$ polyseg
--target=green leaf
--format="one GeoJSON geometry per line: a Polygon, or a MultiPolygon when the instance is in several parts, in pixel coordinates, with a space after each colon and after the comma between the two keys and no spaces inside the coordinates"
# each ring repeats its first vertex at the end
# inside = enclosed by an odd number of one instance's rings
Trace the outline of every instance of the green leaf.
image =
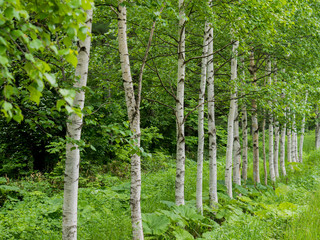
{"type": "Polygon", "coordinates": [[[68,62],[73,65],[74,68],[76,68],[78,61],[76,56],[72,53],[71,53],[69,54],[64,58],[68,61],[66,62],[68,62]]]}
{"type": "Polygon", "coordinates": [[[20,37],[24,35],[24,33],[20,30],[15,30],[11,32],[11,34],[14,40],[15,40],[20,37]]]}
{"type": "Polygon", "coordinates": [[[45,76],[47,81],[49,82],[52,87],[56,87],[58,86],[56,82],[56,79],[54,74],[44,73],[45,76]]]}
{"type": "Polygon", "coordinates": [[[176,238],[176,240],[194,240],[194,237],[187,231],[183,229],[180,228],[176,230],[173,233],[173,234],[176,238]]]}
{"type": "Polygon", "coordinates": [[[59,99],[56,104],[56,107],[58,111],[61,111],[61,107],[65,105],[66,103],[64,99],[59,99]]]}
{"type": "Polygon", "coordinates": [[[4,66],[7,66],[9,62],[7,57],[5,56],[0,56],[0,64],[4,66]]]}
{"type": "Polygon", "coordinates": [[[2,106],[2,107],[6,112],[10,111],[13,107],[14,106],[10,103],[5,101],[2,106]]]}
{"type": "Polygon", "coordinates": [[[15,10],[13,7],[10,7],[6,8],[4,12],[4,16],[10,20],[13,18],[15,10]]]}
{"type": "Polygon", "coordinates": [[[148,234],[157,235],[161,235],[167,231],[170,224],[170,220],[165,216],[161,215],[160,216],[154,213],[150,213],[152,214],[144,214],[142,218],[143,220],[143,228],[145,233],[148,234]]]}
{"type": "Polygon", "coordinates": [[[30,94],[30,100],[34,102],[35,102],[38,106],[40,102],[40,98],[42,95],[42,93],[35,88],[31,86],[28,86],[27,89],[29,90],[30,94]]]}
{"type": "Polygon", "coordinates": [[[43,48],[43,44],[41,40],[37,39],[36,39],[32,41],[31,42],[29,46],[33,49],[38,50],[41,48],[43,48]]]}

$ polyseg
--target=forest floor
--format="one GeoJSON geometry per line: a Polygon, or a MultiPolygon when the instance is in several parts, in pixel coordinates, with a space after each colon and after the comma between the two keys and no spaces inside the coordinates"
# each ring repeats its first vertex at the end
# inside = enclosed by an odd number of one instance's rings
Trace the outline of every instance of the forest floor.
{"type": "MultiPolygon", "coordinates": [[[[177,207],[174,203],[174,194],[175,176],[174,159],[168,160],[168,164],[165,169],[146,172],[143,175],[142,196],[142,205],[144,228],[146,239],[176,239],[180,240],[197,239],[242,239],[246,240],[269,239],[297,239],[312,240],[320,239],[320,172],[320,152],[313,151],[314,136],[310,134],[305,136],[305,147],[304,164],[295,163],[287,167],[288,173],[287,177],[278,179],[274,186],[255,185],[249,180],[241,186],[234,185],[234,199],[230,199],[225,193],[224,181],[218,180],[218,189],[219,205],[217,209],[208,208],[208,163],[204,164],[204,212],[202,216],[195,210],[196,162],[192,160],[186,160],[186,181],[185,185],[186,205],[177,207]]],[[[63,183],[62,175],[47,175],[38,174],[19,180],[0,178],[0,240],[19,239],[61,239],[61,224],[63,193],[62,189],[63,183]]],[[[79,222],[78,227],[78,239],[106,240],[120,240],[131,239],[131,229],[129,204],[130,192],[130,184],[128,180],[101,173],[96,173],[94,182],[88,177],[82,177],[80,181],[78,209],[79,222]]],[[[218,165],[218,179],[224,179],[224,159],[220,159],[218,165]]],[[[251,165],[248,172],[252,172],[251,165]]]]}

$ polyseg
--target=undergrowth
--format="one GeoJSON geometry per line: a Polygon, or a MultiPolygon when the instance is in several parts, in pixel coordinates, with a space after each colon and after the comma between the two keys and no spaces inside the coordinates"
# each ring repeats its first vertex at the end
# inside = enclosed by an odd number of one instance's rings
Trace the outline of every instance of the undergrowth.
{"type": "MultiPolygon", "coordinates": [[[[320,153],[309,148],[303,164],[294,164],[292,172],[287,165],[288,176],[279,180],[274,186],[254,185],[250,179],[243,186],[234,185],[234,199],[230,199],[226,194],[224,181],[218,180],[218,190],[219,204],[214,208],[209,208],[208,189],[209,175],[207,161],[204,165],[204,210],[203,215],[199,214],[195,208],[196,162],[190,159],[186,161],[186,180],[185,184],[186,206],[175,206],[174,201],[175,172],[173,159],[169,160],[169,156],[157,154],[157,157],[169,163],[160,165],[164,170],[144,172],[142,179],[142,193],[141,198],[142,204],[144,233],[147,239],[179,239],[183,240],[194,239],[246,239],[319,239],[319,211],[310,211],[310,209],[320,209],[317,199],[320,195],[319,187],[320,183],[320,153]]],[[[61,181],[56,174],[53,181],[52,175],[46,176],[39,175],[23,180],[15,181],[5,178],[0,178],[0,239],[61,239],[61,231],[63,194],[61,190],[61,181]]],[[[91,181],[84,177],[80,180],[78,218],[78,239],[99,240],[99,239],[122,240],[131,239],[131,228],[129,203],[130,199],[130,184],[128,180],[105,174],[97,173],[91,181]]],[[[224,158],[218,160],[218,179],[224,179],[224,158]]],[[[307,135],[305,139],[308,149],[313,143],[312,135],[307,135]]],[[[249,167],[249,178],[253,172],[249,167]]]]}

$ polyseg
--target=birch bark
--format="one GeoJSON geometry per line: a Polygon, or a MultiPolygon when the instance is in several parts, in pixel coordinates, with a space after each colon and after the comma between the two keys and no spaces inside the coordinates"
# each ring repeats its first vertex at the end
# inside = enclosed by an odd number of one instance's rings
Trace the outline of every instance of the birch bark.
{"type": "MultiPolygon", "coordinates": [[[[248,147],[247,128],[247,114],[246,103],[247,102],[243,101],[242,110],[242,152],[242,177],[245,182],[247,179],[248,157],[247,159],[248,153],[248,147]]],[[[242,63],[242,68],[243,70],[242,75],[243,79],[242,80],[244,84],[245,80],[245,71],[244,58],[241,59],[242,63]]]]}
{"type": "Polygon", "coordinates": [[[214,91],[214,69],[213,54],[212,56],[213,50],[213,30],[212,26],[210,26],[208,38],[208,55],[210,55],[208,58],[208,67],[207,71],[208,71],[207,81],[208,101],[208,124],[209,146],[209,196],[210,206],[213,208],[218,201],[217,188],[217,148],[216,137],[215,114],[215,106],[214,102],[215,98],[214,91]]]}
{"type": "Polygon", "coordinates": [[[235,100],[235,104],[234,129],[234,133],[233,152],[233,182],[239,185],[241,185],[240,165],[241,165],[241,150],[239,132],[239,119],[238,106],[238,102],[239,101],[235,100]]]}
{"type": "MultiPolygon", "coordinates": [[[[301,134],[300,138],[299,151],[299,162],[302,163],[303,161],[303,146],[304,142],[305,126],[305,114],[303,114],[303,117],[301,127],[301,134]]],[[[308,91],[306,94],[305,102],[305,106],[307,103],[308,95],[308,91]]]]}
{"type": "MultiPolygon", "coordinates": [[[[203,213],[202,189],[203,179],[203,163],[204,141],[204,111],[205,93],[207,73],[207,57],[203,57],[202,59],[201,72],[201,76],[199,96],[198,120],[198,144],[197,167],[197,174],[196,197],[196,206],[199,212],[203,213]]],[[[205,25],[203,45],[203,56],[206,56],[208,53],[208,35],[209,25],[206,21],[205,25]]]]}
{"type": "Polygon", "coordinates": [[[315,145],[317,151],[320,147],[320,115],[319,108],[320,107],[316,106],[316,121],[315,136],[315,145]]]}
{"type": "Polygon", "coordinates": [[[184,196],[185,162],[185,142],[184,119],[184,93],[185,71],[185,22],[185,5],[184,0],[179,0],[179,19],[178,34],[179,38],[178,47],[178,68],[177,91],[176,114],[177,136],[176,176],[175,193],[175,201],[177,205],[184,205],[184,196]]]}
{"type": "Polygon", "coordinates": [[[234,135],[233,137],[234,131],[234,123],[236,107],[236,94],[237,88],[236,90],[237,68],[237,49],[239,45],[239,41],[236,41],[233,45],[232,51],[233,55],[232,59],[231,60],[231,83],[234,87],[232,89],[228,119],[228,134],[227,138],[226,159],[225,179],[225,183],[227,188],[227,193],[230,198],[234,197],[233,196],[232,191],[232,159],[233,147],[234,135]]]}
{"type": "Polygon", "coordinates": [[[286,124],[284,123],[282,127],[281,133],[280,144],[280,165],[282,176],[286,176],[285,158],[285,144],[286,128],[286,124]]]}
{"type": "Polygon", "coordinates": [[[262,139],[263,143],[262,141],[263,153],[263,158],[264,174],[264,182],[266,186],[268,183],[268,179],[267,164],[266,155],[265,140],[265,136],[266,120],[264,116],[262,126],[262,139]]]}
{"type": "MultiPolygon", "coordinates": [[[[77,211],[78,189],[79,172],[80,156],[80,152],[77,144],[73,143],[67,142],[66,147],[66,164],[65,168],[64,191],[63,214],[62,239],[65,240],[77,240],[77,211]]],[[[89,60],[91,39],[90,34],[92,26],[92,10],[87,10],[86,12],[87,16],[86,23],[89,33],[84,41],[78,41],[78,55],[77,57],[78,61],[75,72],[75,77],[80,79],[75,82],[74,86],[77,90],[72,107],[77,107],[83,110],[85,98],[85,93],[82,87],[86,86],[87,82],[89,60]]],[[[67,136],[75,141],[79,141],[81,138],[81,132],[83,120],[83,115],[79,116],[73,112],[68,118],[67,125],[67,136]]]]}
{"type": "MultiPolygon", "coordinates": [[[[253,179],[255,183],[260,183],[259,162],[259,130],[258,126],[257,109],[257,100],[253,98],[252,103],[252,123],[253,143],[253,179]]],[[[255,52],[251,51],[250,58],[250,71],[253,77],[253,83],[256,87],[256,82],[257,78],[256,73],[256,68],[254,58],[254,53],[255,52]]]]}
{"type": "MultiPolygon", "coordinates": [[[[273,143],[273,129],[273,116],[272,111],[270,111],[269,116],[269,155],[268,153],[269,159],[269,167],[270,177],[272,182],[275,182],[274,161],[273,158],[274,153],[273,150],[274,148],[273,143]]],[[[270,56],[267,61],[267,73],[269,74],[268,81],[269,86],[271,86],[272,82],[271,73],[271,63],[270,56]]],[[[270,100],[269,103],[269,107],[270,105],[272,110],[272,104],[270,100]]]]}
{"type": "MultiPolygon", "coordinates": [[[[120,0],[118,8],[119,11],[118,16],[118,36],[120,59],[123,82],[124,87],[128,118],[130,123],[130,129],[133,133],[134,147],[139,150],[140,144],[140,137],[141,133],[140,128],[140,120],[139,101],[136,101],[135,96],[134,88],[132,79],[128,48],[127,43],[127,15],[126,7],[120,4],[126,0],[120,0]]],[[[140,202],[141,196],[141,165],[140,156],[136,153],[131,156],[131,190],[130,197],[131,217],[133,236],[133,240],[142,240],[144,239],[142,223],[140,202]]],[[[140,95],[140,91],[138,94],[140,95]]]]}
{"type": "Polygon", "coordinates": [[[275,177],[278,178],[279,178],[279,163],[278,165],[279,159],[279,145],[280,133],[279,124],[278,120],[275,124],[275,134],[274,151],[274,165],[275,177]]]}

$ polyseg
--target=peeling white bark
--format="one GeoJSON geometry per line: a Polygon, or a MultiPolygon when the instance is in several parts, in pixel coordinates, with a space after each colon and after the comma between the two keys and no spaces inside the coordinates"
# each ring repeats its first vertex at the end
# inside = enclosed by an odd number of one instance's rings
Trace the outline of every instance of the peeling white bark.
{"type": "MultiPolygon", "coordinates": [[[[132,137],[135,141],[134,145],[137,150],[140,146],[140,137],[141,133],[140,128],[140,118],[139,103],[136,101],[132,78],[131,71],[127,41],[127,15],[126,7],[120,4],[125,0],[120,0],[118,8],[119,11],[118,16],[118,37],[120,58],[122,75],[126,101],[128,118],[130,123],[130,129],[134,135],[132,137]]],[[[130,197],[131,217],[133,236],[133,240],[142,240],[144,239],[142,223],[140,202],[141,196],[141,165],[140,156],[136,153],[131,156],[131,190],[130,197]]]]}
{"type": "Polygon", "coordinates": [[[213,50],[213,28],[210,26],[208,38],[208,55],[210,55],[208,58],[208,65],[207,74],[208,72],[207,80],[208,102],[208,124],[209,146],[209,195],[210,207],[214,207],[218,201],[217,188],[217,148],[216,137],[215,114],[215,106],[214,102],[215,98],[214,91],[214,69],[213,54],[212,56],[213,50]]]}
{"type": "Polygon", "coordinates": [[[239,119],[238,106],[238,102],[239,101],[235,100],[235,107],[234,126],[234,133],[233,152],[233,182],[239,185],[241,185],[241,176],[240,172],[241,158],[241,148],[240,144],[239,127],[239,119]]]}
{"type": "MultiPolygon", "coordinates": [[[[199,212],[203,213],[202,187],[203,181],[203,164],[204,142],[204,111],[205,93],[207,73],[207,57],[203,57],[202,59],[201,72],[201,76],[199,96],[198,121],[198,141],[197,164],[197,173],[196,196],[196,206],[199,212]]],[[[208,37],[209,25],[206,21],[205,25],[203,45],[203,56],[207,56],[208,52],[208,37]]]]}
{"type": "MultiPolygon", "coordinates": [[[[305,114],[303,114],[303,117],[301,125],[301,134],[300,138],[299,151],[299,162],[302,163],[303,161],[303,146],[304,142],[305,126],[305,114]]],[[[307,104],[308,94],[308,93],[307,91],[305,101],[305,105],[307,104]]]]}
{"type": "MultiPolygon", "coordinates": [[[[77,212],[78,190],[80,156],[80,152],[77,144],[73,143],[67,142],[66,147],[66,160],[64,184],[63,220],[62,233],[62,240],[77,240],[77,212]]],[[[74,88],[78,89],[74,98],[73,107],[77,107],[82,110],[84,106],[85,97],[85,93],[82,88],[82,87],[86,86],[87,82],[89,60],[91,39],[90,34],[92,26],[92,10],[87,10],[86,12],[87,16],[86,23],[89,33],[84,41],[78,41],[78,55],[77,57],[78,61],[75,73],[75,77],[80,79],[74,83],[74,88]]],[[[79,141],[81,138],[81,132],[83,120],[83,115],[79,116],[73,112],[68,118],[67,125],[67,136],[75,141],[79,141]]]]}
{"type": "MultiPolygon", "coordinates": [[[[273,143],[274,143],[273,138],[273,123],[274,125],[273,119],[273,115],[272,111],[270,111],[269,116],[269,155],[268,153],[269,160],[269,167],[270,177],[272,182],[275,182],[274,162],[273,158],[274,156],[274,151],[273,153],[274,148],[273,143]]],[[[272,83],[271,72],[271,63],[270,56],[267,61],[267,73],[270,74],[268,78],[268,83],[270,87],[272,83]]],[[[270,100],[269,103],[269,107],[270,105],[272,109],[272,104],[270,100]]]]}
{"type": "Polygon", "coordinates": [[[233,56],[231,60],[231,84],[235,86],[232,89],[229,112],[228,119],[228,134],[227,138],[226,159],[225,180],[227,191],[228,196],[231,198],[233,197],[232,188],[232,159],[233,147],[234,135],[233,137],[234,131],[234,122],[236,107],[236,94],[237,88],[236,90],[237,68],[237,49],[239,45],[239,41],[236,41],[233,45],[232,51],[233,55],[233,56]]]}
{"type": "MultiPolygon", "coordinates": [[[[247,114],[246,103],[247,102],[243,101],[242,110],[242,153],[242,177],[245,182],[247,179],[248,157],[248,146],[247,129],[248,125],[247,120],[247,114]]],[[[242,70],[243,68],[242,75],[243,79],[242,80],[244,83],[245,79],[245,69],[244,58],[241,59],[242,65],[242,70]]]]}
{"type": "MultiPolygon", "coordinates": [[[[257,107],[257,103],[256,99],[252,99],[252,124],[253,144],[253,179],[255,183],[260,183],[259,161],[259,130],[258,126],[257,107]]],[[[255,52],[251,51],[250,58],[250,71],[253,77],[253,83],[256,87],[256,82],[257,78],[256,73],[256,68],[254,58],[254,53],[255,52]]]]}
{"type": "Polygon", "coordinates": [[[177,91],[176,114],[177,136],[176,176],[175,193],[175,201],[177,205],[184,205],[184,196],[185,162],[185,142],[184,119],[184,93],[185,71],[185,22],[185,5],[184,0],[179,0],[179,29],[178,34],[179,38],[178,51],[178,68],[177,91]]]}

